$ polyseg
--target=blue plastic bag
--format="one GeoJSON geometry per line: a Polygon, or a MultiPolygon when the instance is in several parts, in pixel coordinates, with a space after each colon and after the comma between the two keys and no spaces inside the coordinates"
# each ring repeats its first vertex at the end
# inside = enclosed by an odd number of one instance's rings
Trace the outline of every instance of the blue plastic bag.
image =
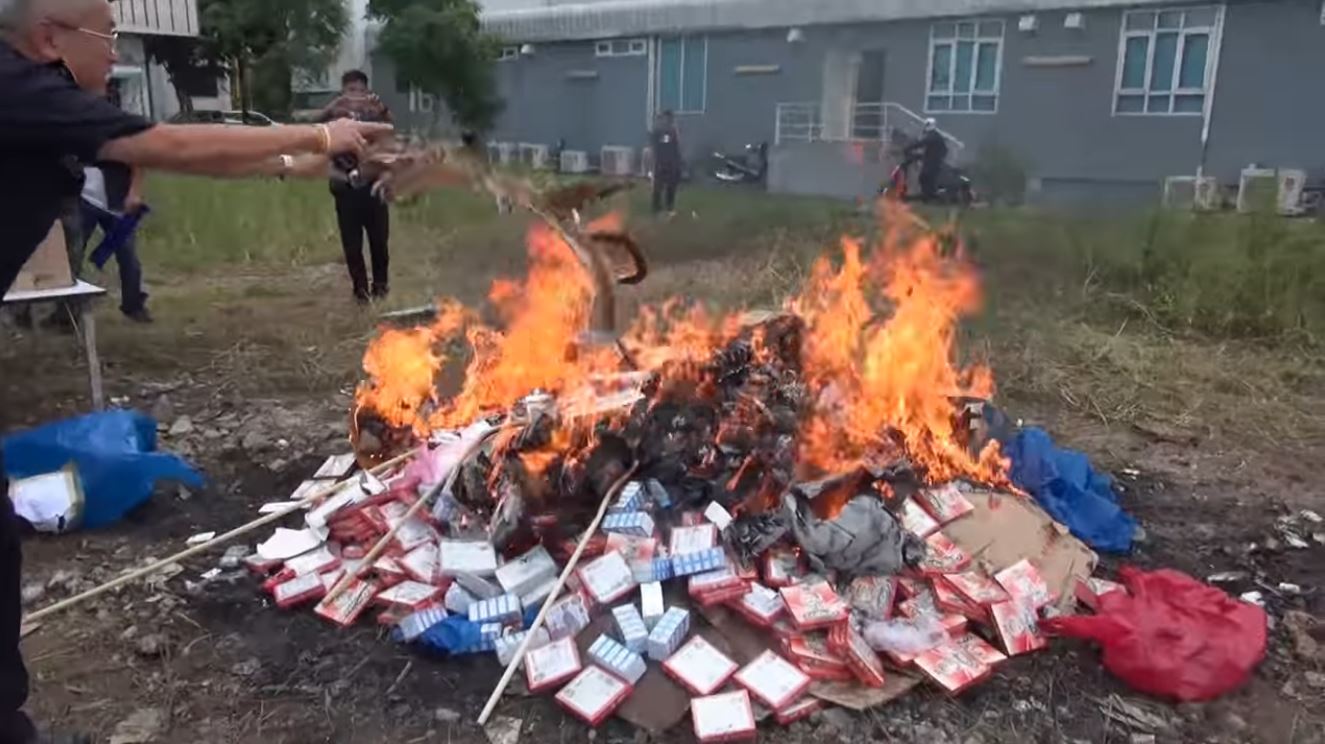
{"type": "Polygon", "coordinates": [[[115,410],[68,419],[11,435],[3,440],[4,469],[9,478],[22,478],[58,471],[71,461],[76,464],[85,500],[80,526],[94,528],[113,523],[150,498],[157,480],[175,480],[194,488],[202,487],[203,480],[198,472],[177,456],[156,452],[156,422],[151,418],[133,411],[115,410]]]}
{"type": "Polygon", "coordinates": [[[1012,479],[1016,485],[1031,494],[1054,519],[1068,527],[1073,534],[1095,549],[1107,552],[1130,553],[1137,523],[1117,503],[1110,476],[1094,471],[1084,453],[1057,448],[1048,434],[1042,429],[1032,427],[1020,430],[1005,447],[1005,452],[1012,460],[1012,479]]]}

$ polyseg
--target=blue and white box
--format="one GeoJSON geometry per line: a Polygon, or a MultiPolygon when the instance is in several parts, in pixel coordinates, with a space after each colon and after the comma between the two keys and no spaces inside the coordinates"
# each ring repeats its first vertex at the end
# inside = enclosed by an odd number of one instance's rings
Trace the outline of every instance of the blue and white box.
{"type": "Polygon", "coordinates": [[[464,649],[462,653],[479,653],[493,651],[495,648],[497,640],[502,636],[506,629],[501,623],[488,623],[480,626],[480,639],[474,646],[464,649]]]}
{"type": "Polygon", "coordinates": [[[479,600],[458,583],[452,583],[445,594],[444,601],[444,605],[446,609],[457,614],[467,615],[471,606],[479,600]]]}
{"type": "Polygon", "coordinates": [[[656,479],[650,478],[645,483],[646,490],[650,500],[660,508],[666,509],[671,507],[672,501],[666,488],[661,482],[656,479]]]}
{"type": "MultiPolygon", "coordinates": [[[[509,664],[518,650],[520,645],[530,632],[522,630],[504,634],[495,641],[495,651],[500,664],[504,666],[509,664]]],[[[539,628],[534,632],[533,639],[528,647],[527,652],[544,645],[550,642],[550,638],[546,630],[539,628]]]]}
{"type": "Polygon", "coordinates": [[[643,485],[637,481],[631,481],[624,486],[610,509],[610,513],[641,511],[644,507],[644,500],[645,494],[643,485]]]}
{"type": "Polygon", "coordinates": [[[602,531],[609,533],[615,533],[638,537],[651,537],[654,531],[654,522],[648,513],[640,511],[632,511],[609,514],[605,517],[602,523],[602,531]]]}
{"type": "Polygon", "coordinates": [[[727,558],[723,549],[716,547],[673,556],[671,560],[674,576],[678,577],[718,570],[727,566],[727,558]]]}
{"type": "Polygon", "coordinates": [[[656,558],[632,561],[630,567],[635,581],[640,584],[659,582],[674,578],[672,559],[665,557],[654,557],[656,558]]]}
{"type": "Polygon", "coordinates": [[[601,635],[589,648],[588,653],[591,659],[601,667],[634,686],[648,669],[643,657],[606,635],[601,635]]]}
{"type": "Polygon", "coordinates": [[[666,611],[650,633],[647,639],[646,646],[648,657],[659,662],[664,661],[672,655],[684,640],[690,628],[690,614],[688,610],[673,606],[666,611]]]}
{"type": "Polygon", "coordinates": [[[430,628],[439,623],[447,617],[447,613],[442,607],[432,606],[414,612],[404,617],[397,623],[396,634],[398,640],[405,642],[412,642],[430,628]]]}
{"type": "Polygon", "coordinates": [[[612,611],[622,643],[629,649],[637,654],[644,652],[648,635],[648,630],[640,613],[632,603],[613,608],[612,611]]]}
{"type": "Polygon", "coordinates": [[[522,610],[519,600],[515,595],[506,594],[490,599],[482,600],[471,604],[468,611],[468,618],[471,622],[508,624],[520,621],[522,610]]]}

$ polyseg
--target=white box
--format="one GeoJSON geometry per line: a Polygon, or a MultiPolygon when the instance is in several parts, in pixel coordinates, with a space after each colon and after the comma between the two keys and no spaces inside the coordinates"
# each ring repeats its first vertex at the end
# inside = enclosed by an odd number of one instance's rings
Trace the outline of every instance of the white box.
{"type": "Polygon", "coordinates": [[[664,670],[674,679],[683,685],[694,695],[709,695],[719,689],[733,674],[737,669],[736,663],[716,648],[701,636],[694,636],[663,663],[664,670]]]}
{"type": "Polygon", "coordinates": [[[802,696],[811,684],[811,678],[797,667],[771,651],[766,651],[735,674],[736,682],[747,689],[756,698],[774,711],[782,710],[802,696]]]}
{"type": "Polygon", "coordinates": [[[670,533],[669,551],[672,556],[676,556],[712,548],[716,545],[717,535],[716,525],[710,523],[686,527],[682,526],[674,527],[670,533]]]}
{"type": "Polygon", "coordinates": [[[704,512],[704,516],[721,531],[725,530],[731,523],[733,519],[732,515],[722,505],[715,501],[710,503],[704,512]]]}
{"type": "Polygon", "coordinates": [[[446,609],[456,614],[462,614],[467,615],[470,606],[478,601],[476,598],[457,583],[453,583],[448,589],[444,598],[444,605],[446,609]]]}
{"type": "Polygon", "coordinates": [[[591,726],[597,726],[611,714],[629,695],[633,688],[625,682],[602,670],[595,666],[590,666],[585,668],[556,695],[556,701],[576,716],[591,726]]]}
{"type": "Polygon", "coordinates": [[[455,572],[454,581],[479,600],[493,599],[505,593],[498,585],[484,578],[468,572],[455,572]]]}
{"type": "Polygon", "coordinates": [[[576,644],[572,638],[563,638],[548,643],[526,653],[523,661],[529,690],[533,692],[542,691],[571,678],[582,669],[582,664],[576,644]]]}
{"type": "Polygon", "coordinates": [[[663,616],[665,612],[665,607],[661,583],[657,582],[651,582],[640,585],[641,597],[640,614],[647,628],[651,631],[663,616]]]}
{"type": "Polygon", "coordinates": [[[506,593],[523,595],[533,590],[550,578],[555,579],[558,573],[556,564],[543,545],[538,545],[528,552],[496,569],[496,579],[506,593]]]}
{"type": "Polygon", "coordinates": [[[579,569],[578,574],[587,591],[598,604],[607,606],[618,600],[636,586],[632,571],[620,554],[614,552],[605,554],[579,569]]]}
{"type": "Polygon", "coordinates": [[[482,541],[463,541],[442,539],[439,544],[439,569],[442,575],[453,576],[461,572],[471,573],[481,576],[491,576],[496,573],[497,561],[495,550],[490,543],[482,541]]]}
{"type": "Polygon", "coordinates": [[[585,599],[582,595],[576,593],[558,600],[549,608],[545,623],[550,635],[553,639],[572,638],[591,623],[591,617],[585,599]]]}
{"type": "Polygon", "coordinates": [[[756,726],[753,715],[753,708],[748,694],[744,689],[733,692],[694,698],[691,702],[692,722],[695,734],[701,743],[717,742],[753,738],[756,733],[756,726]]]}

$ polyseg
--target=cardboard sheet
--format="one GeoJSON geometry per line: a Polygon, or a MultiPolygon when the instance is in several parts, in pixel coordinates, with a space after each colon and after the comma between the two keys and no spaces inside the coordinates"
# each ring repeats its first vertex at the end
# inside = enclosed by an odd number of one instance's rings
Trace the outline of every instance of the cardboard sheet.
{"type": "Polygon", "coordinates": [[[951,540],[973,557],[973,565],[982,567],[991,575],[1027,557],[1033,562],[1049,586],[1059,597],[1060,607],[1074,603],[1074,589],[1078,580],[1085,580],[1093,573],[1099,557],[1079,540],[1071,535],[1066,527],[1055,522],[1028,497],[978,490],[966,494],[975,509],[972,513],[944,526],[943,531],[951,540]]]}

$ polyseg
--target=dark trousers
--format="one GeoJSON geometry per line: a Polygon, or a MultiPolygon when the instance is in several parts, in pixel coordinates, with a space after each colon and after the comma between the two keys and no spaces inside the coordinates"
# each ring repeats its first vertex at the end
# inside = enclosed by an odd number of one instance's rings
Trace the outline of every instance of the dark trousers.
{"type": "Polygon", "coordinates": [[[919,182],[923,198],[927,202],[936,199],[937,193],[939,176],[941,168],[941,164],[936,164],[932,165],[926,164],[922,166],[919,176],[919,182]]]}
{"type": "Polygon", "coordinates": [[[663,171],[659,171],[654,174],[652,198],[652,210],[655,214],[665,211],[670,212],[674,211],[677,188],[680,180],[680,174],[663,171]]]}
{"type": "MultiPolygon", "coordinates": [[[[140,261],[136,253],[136,241],[130,237],[114,254],[120,276],[121,290],[121,311],[126,314],[137,312],[144,307],[148,296],[142,289],[142,270],[140,261]]],[[[80,253],[86,253],[86,244],[96,228],[100,227],[104,236],[114,227],[117,216],[84,203],[81,207],[82,214],[81,237],[83,247],[80,253]]]]}
{"type": "Polygon", "coordinates": [[[3,476],[3,462],[0,460],[0,526],[0,744],[25,744],[35,736],[33,725],[21,709],[28,698],[28,676],[19,647],[22,610],[21,603],[21,570],[22,558],[19,519],[14,515],[12,503],[8,497],[8,482],[3,476]]]}
{"type": "Polygon", "coordinates": [[[364,234],[368,239],[372,269],[372,289],[374,293],[385,293],[388,286],[389,241],[389,211],[386,203],[372,195],[369,189],[337,185],[332,187],[343,252],[355,295],[361,298],[367,298],[369,294],[369,285],[363,257],[364,234]]]}

